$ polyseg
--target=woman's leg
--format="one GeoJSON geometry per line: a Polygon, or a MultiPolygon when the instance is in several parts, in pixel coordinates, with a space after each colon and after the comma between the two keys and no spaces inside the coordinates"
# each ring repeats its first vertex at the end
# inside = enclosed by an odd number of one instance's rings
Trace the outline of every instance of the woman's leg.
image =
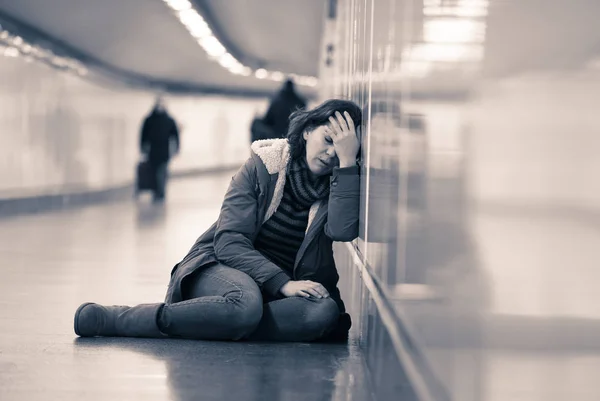
{"type": "Polygon", "coordinates": [[[132,307],[126,306],[105,306],[92,303],[84,303],[76,310],[74,323],[76,334],[83,337],[104,336],[133,337],[146,337],[157,338],[171,336],[192,339],[221,340],[235,340],[243,338],[254,331],[262,316],[262,297],[258,287],[251,277],[240,271],[218,264],[204,269],[184,280],[184,301],[171,304],[156,303],[152,304],[143,304],[132,307]]]}
{"type": "Polygon", "coordinates": [[[335,327],[340,313],[337,304],[330,298],[319,299],[315,298],[290,297],[263,304],[263,316],[257,328],[247,339],[255,341],[314,341],[326,335],[335,327]]]}
{"type": "Polygon", "coordinates": [[[159,313],[158,324],[161,331],[171,336],[194,339],[215,340],[238,340],[248,335],[255,330],[262,316],[262,298],[259,288],[251,277],[240,271],[221,264],[217,264],[202,270],[185,280],[182,285],[184,301],[165,305],[159,313]]]}

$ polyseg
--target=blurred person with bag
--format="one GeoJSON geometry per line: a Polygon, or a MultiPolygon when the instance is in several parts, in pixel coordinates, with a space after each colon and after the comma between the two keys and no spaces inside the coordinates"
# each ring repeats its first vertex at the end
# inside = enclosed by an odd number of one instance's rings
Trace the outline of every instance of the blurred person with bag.
{"type": "MultiPolygon", "coordinates": [[[[159,97],[156,102],[152,111],[144,120],[141,132],[140,148],[143,155],[145,156],[147,165],[145,169],[152,175],[154,198],[154,202],[159,202],[164,201],[168,174],[168,164],[171,157],[179,152],[179,133],[176,123],[172,117],[167,113],[163,100],[159,97]]],[[[138,177],[138,183],[148,181],[147,177],[138,177]]],[[[144,170],[143,161],[138,168],[138,174],[144,170]]]]}

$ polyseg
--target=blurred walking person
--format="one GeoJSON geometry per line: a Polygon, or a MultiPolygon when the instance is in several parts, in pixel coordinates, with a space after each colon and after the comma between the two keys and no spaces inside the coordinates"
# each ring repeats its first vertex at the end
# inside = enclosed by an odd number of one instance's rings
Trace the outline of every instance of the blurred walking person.
{"type": "Polygon", "coordinates": [[[296,111],[306,108],[306,101],[296,92],[294,83],[289,78],[284,84],[280,91],[273,98],[265,116],[262,122],[270,131],[269,135],[263,135],[252,139],[266,139],[285,138],[288,132],[291,114],[296,111]]]}
{"type": "Polygon", "coordinates": [[[162,202],[165,198],[168,173],[168,164],[171,157],[175,154],[179,152],[179,133],[175,120],[167,113],[163,99],[158,97],[152,111],[145,119],[142,127],[140,145],[141,151],[146,157],[151,168],[154,180],[154,202],[162,202]]]}

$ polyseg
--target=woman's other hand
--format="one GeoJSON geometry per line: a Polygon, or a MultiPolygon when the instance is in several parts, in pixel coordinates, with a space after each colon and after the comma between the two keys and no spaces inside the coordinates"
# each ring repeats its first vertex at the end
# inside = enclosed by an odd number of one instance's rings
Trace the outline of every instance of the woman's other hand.
{"type": "Polygon", "coordinates": [[[319,283],[307,280],[303,280],[299,281],[290,281],[285,284],[281,287],[280,292],[286,297],[291,297],[296,296],[308,298],[310,297],[321,298],[328,298],[329,294],[327,290],[319,283]]]}
{"type": "Polygon", "coordinates": [[[355,165],[360,144],[359,138],[358,138],[353,120],[347,112],[345,112],[343,117],[339,111],[336,111],[335,118],[333,116],[329,118],[331,128],[329,132],[332,138],[337,156],[340,163],[340,167],[350,167],[355,165]]]}

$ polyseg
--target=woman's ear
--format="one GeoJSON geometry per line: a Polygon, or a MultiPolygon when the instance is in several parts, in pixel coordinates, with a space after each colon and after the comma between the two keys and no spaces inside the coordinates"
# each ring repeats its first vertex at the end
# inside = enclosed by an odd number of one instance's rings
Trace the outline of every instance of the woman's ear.
{"type": "Polygon", "coordinates": [[[304,141],[305,140],[309,139],[308,138],[308,134],[309,135],[308,131],[305,130],[303,134],[304,141]]]}

